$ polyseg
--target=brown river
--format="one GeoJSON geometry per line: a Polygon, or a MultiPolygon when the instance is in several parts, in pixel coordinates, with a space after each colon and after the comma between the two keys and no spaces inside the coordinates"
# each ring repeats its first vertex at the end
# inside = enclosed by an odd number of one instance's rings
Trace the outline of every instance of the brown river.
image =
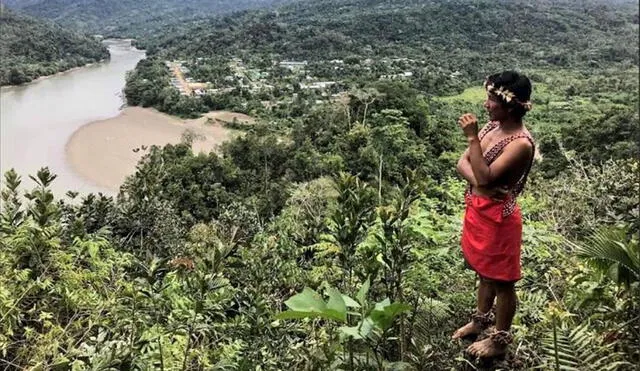
{"type": "Polygon", "coordinates": [[[74,132],[88,123],[116,116],[121,112],[124,103],[122,90],[125,84],[126,72],[133,69],[140,60],[145,57],[145,52],[131,47],[130,41],[118,40],[105,40],[112,56],[110,61],[73,70],[18,87],[3,87],[0,91],[0,169],[3,174],[13,167],[22,177],[23,190],[32,188],[35,184],[27,176],[34,175],[39,168],[46,166],[58,176],[52,186],[54,193],[60,197],[69,190],[78,191],[82,193],[97,192],[113,195],[115,190],[102,187],[75,173],[68,161],[65,146],[74,132]]]}

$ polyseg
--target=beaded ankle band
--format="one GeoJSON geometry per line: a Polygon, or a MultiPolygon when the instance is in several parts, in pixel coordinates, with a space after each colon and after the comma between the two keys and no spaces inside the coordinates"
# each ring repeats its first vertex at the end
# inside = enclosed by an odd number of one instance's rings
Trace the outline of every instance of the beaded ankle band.
{"type": "Polygon", "coordinates": [[[513,336],[507,331],[501,330],[503,331],[498,331],[496,330],[489,335],[489,337],[493,343],[503,346],[507,346],[513,342],[513,336]]]}
{"type": "Polygon", "coordinates": [[[492,310],[486,313],[483,313],[478,310],[476,310],[471,316],[472,321],[477,324],[481,326],[480,327],[484,329],[492,325],[495,321],[495,316],[492,310]]]}

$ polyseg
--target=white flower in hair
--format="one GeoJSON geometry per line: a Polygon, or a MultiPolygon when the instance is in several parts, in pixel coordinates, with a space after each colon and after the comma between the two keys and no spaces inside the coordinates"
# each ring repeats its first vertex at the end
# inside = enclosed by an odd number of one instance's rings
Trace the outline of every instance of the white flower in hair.
{"type": "Polygon", "coordinates": [[[509,90],[502,87],[495,89],[495,86],[487,80],[484,83],[486,91],[499,97],[503,99],[506,103],[510,103],[513,101],[516,103],[521,105],[525,110],[530,111],[532,108],[532,104],[530,101],[524,102],[519,101],[515,94],[509,90]]]}

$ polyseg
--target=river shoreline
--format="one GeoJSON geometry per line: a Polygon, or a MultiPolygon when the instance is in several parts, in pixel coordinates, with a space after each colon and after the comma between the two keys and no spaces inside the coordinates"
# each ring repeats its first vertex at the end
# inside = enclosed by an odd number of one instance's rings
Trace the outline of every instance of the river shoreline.
{"type": "Polygon", "coordinates": [[[96,65],[109,61],[105,59],[96,62],[89,63],[82,66],[75,67],[49,75],[41,76],[35,79],[25,83],[17,85],[4,85],[0,86],[0,88],[5,89],[20,88],[46,80],[54,77],[61,76],[96,65]]]}
{"type": "Polygon", "coordinates": [[[238,121],[254,122],[249,116],[223,111],[211,112],[198,119],[184,120],[160,112],[154,109],[137,107],[127,107],[115,117],[89,123],[76,130],[68,140],[65,147],[66,161],[74,172],[86,181],[103,188],[116,192],[128,176],[133,174],[139,161],[152,145],[161,146],[180,143],[185,132],[189,131],[196,137],[192,145],[193,152],[207,153],[215,150],[221,143],[232,138],[235,132],[224,127],[223,122],[237,116],[238,121]]]}
{"type": "Polygon", "coordinates": [[[33,186],[28,176],[36,174],[39,169],[45,167],[58,176],[50,187],[56,196],[63,197],[69,191],[77,191],[81,194],[93,193],[116,194],[113,190],[97,186],[92,182],[86,181],[73,170],[67,160],[65,145],[77,130],[88,123],[118,116],[121,112],[123,103],[122,90],[125,84],[126,73],[134,68],[141,59],[145,58],[145,52],[131,46],[130,40],[108,39],[102,42],[109,49],[110,58],[100,63],[91,63],[83,67],[77,67],[39,78],[31,82],[15,86],[3,86],[0,90],[0,173],[13,168],[21,176],[27,189],[33,186]]]}
{"type": "MultiPolygon", "coordinates": [[[[1,89],[9,89],[23,87],[48,79],[55,77],[64,75],[79,70],[108,62],[110,58],[108,59],[103,59],[95,62],[84,64],[86,65],[73,67],[63,71],[60,71],[50,75],[41,76],[31,81],[22,84],[16,85],[4,85],[0,86],[1,89]]],[[[115,44],[124,43],[128,42],[131,47],[136,50],[143,51],[138,49],[134,47],[132,43],[133,39],[106,39],[101,42],[107,45],[111,44],[115,44]]]]}

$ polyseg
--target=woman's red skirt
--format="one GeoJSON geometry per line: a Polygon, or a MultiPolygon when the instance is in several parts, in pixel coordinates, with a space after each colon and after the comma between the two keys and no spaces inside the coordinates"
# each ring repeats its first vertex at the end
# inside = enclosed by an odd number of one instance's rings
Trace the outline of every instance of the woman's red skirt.
{"type": "Polygon", "coordinates": [[[483,278],[501,281],[513,282],[521,278],[520,256],[522,237],[522,222],[520,210],[517,206],[510,215],[503,217],[504,201],[495,200],[488,197],[471,194],[467,198],[461,244],[466,263],[483,278]]]}

